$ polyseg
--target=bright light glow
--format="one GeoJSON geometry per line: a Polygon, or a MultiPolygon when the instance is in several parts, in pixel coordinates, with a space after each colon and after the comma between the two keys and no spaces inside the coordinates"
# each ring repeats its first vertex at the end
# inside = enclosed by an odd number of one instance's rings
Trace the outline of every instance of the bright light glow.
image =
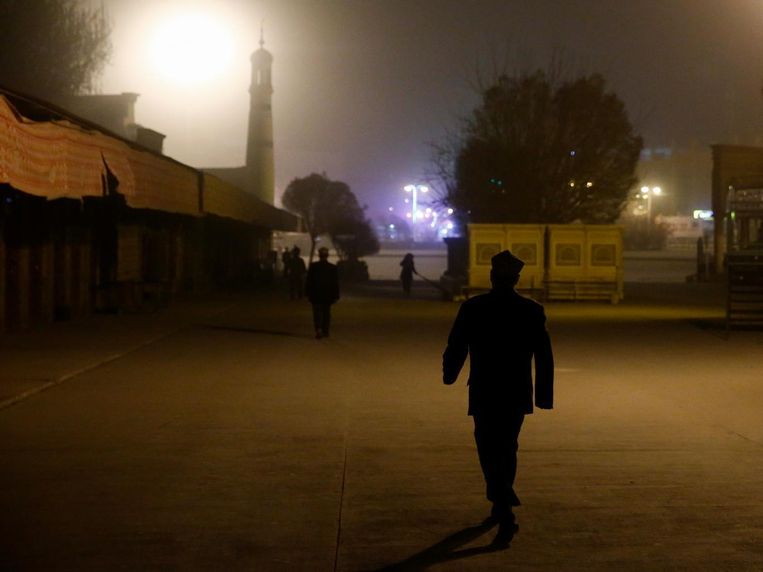
{"type": "Polygon", "coordinates": [[[448,222],[446,226],[447,226],[448,229],[453,229],[454,227],[453,223],[452,222],[448,222]]]}
{"type": "Polygon", "coordinates": [[[393,224],[389,224],[389,228],[393,230],[395,229],[395,225],[393,224]]]}
{"type": "Polygon", "coordinates": [[[407,199],[404,199],[404,201],[407,205],[409,203],[409,199],[405,198],[407,199]]]}
{"type": "Polygon", "coordinates": [[[419,190],[424,193],[425,193],[429,191],[429,189],[427,186],[423,185],[421,185],[420,187],[419,185],[419,190]]]}
{"type": "Polygon", "coordinates": [[[652,188],[652,193],[655,195],[661,195],[662,191],[661,187],[657,186],[652,188]]]}
{"type": "Polygon", "coordinates": [[[416,189],[415,185],[409,184],[404,187],[404,191],[409,193],[412,192],[416,189]]]}
{"type": "Polygon", "coordinates": [[[648,195],[650,191],[648,186],[642,186],[640,190],[642,194],[647,195],[648,195]]]}
{"type": "Polygon", "coordinates": [[[587,189],[588,188],[591,188],[593,185],[594,184],[590,181],[589,180],[586,184],[587,189]]]}
{"type": "Polygon", "coordinates": [[[451,215],[453,214],[454,210],[452,208],[448,208],[447,211],[448,214],[451,215]]]}
{"type": "Polygon", "coordinates": [[[428,207],[427,207],[425,211],[427,214],[431,214],[432,213],[432,209],[428,207]]]}
{"type": "Polygon", "coordinates": [[[697,220],[713,220],[713,210],[693,210],[693,218],[697,220]]]}
{"type": "Polygon", "coordinates": [[[571,188],[575,187],[575,182],[570,180],[569,185],[571,188]]]}
{"type": "Polygon", "coordinates": [[[393,210],[393,207],[390,206],[388,209],[389,212],[393,212],[394,208],[393,210]]]}
{"type": "Polygon", "coordinates": [[[406,213],[406,217],[408,218],[412,218],[412,216],[410,212],[408,213],[406,213]]]}
{"type": "Polygon", "coordinates": [[[231,32],[219,17],[210,9],[170,14],[159,22],[149,42],[152,63],[159,74],[175,82],[185,85],[199,84],[216,78],[224,73],[229,67],[233,58],[233,45],[231,32]]]}

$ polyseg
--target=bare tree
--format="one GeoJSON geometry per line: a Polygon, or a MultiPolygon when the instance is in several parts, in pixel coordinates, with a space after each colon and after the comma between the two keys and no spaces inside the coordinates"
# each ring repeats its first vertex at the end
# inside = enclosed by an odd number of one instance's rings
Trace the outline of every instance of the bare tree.
{"type": "Polygon", "coordinates": [[[92,91],[98,75],[108,60],[111,52],[110,28],[102,5],[100,9],[91,9],[78,0],[0,0],[0,84],[46,99],[56,100],[57,96],[74,95],[92,91]]]}
{"type": "Polygon", "coordinates": [[[613,93],[607,90],[604,78],[596,73],[568,78],[562,60],[554,58],[548,69],[498,76],[490,83],[478,78],[481,101],[471,115],[462,120],[457,129],[434,147],[433,176],[438,181],[443,202],[454,208],[463,222],[512,222],[521,223],[612,222],[617,218],[636,180],[635,169],[643,143],[629,121],[623,102],[613,93]]]}
{"type": "Polygon", "coordinates": [[[310,260],[313,260],[317,238],[322,235],[328,235],[343,258],[354,259],[378,251],[378,242],[370,222],[365,215],[365,207],[360,206],[355,195],[345,182],[329,180],[325,174],[321,175],[313,173],[307,177],[294,179],[285,190],[282,201],[287,209],[301,216],[311,240],[310,260]]]}

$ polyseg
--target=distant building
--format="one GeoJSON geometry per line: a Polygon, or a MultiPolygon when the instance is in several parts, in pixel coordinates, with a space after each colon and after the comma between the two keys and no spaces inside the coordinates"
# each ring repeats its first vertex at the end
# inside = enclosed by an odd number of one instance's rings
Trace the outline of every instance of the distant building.
{"type": "Polygon", "coordinates": [[[646,148],[642,151],[637,170],[638,186],[660,187],[664,193],[655,200],[652,209],[654,214],[678,214],[687,215],[698,209],[709,209],[711,204],[711,195],[709,191],[711,185],[712,157],[710,150],[705,146],[697,144],[679,147],[656,147],[646,148]]]}
{"type": "Polygon", "coordinates": [[[273,91],[272,82],[272,69],[273,57],[271,53],[264,49],[264,39],[261,34],[260,48],[251,55],[251,64],[250,107],[247,140],[246,163],[243,167],[225,168],[206,168],[202,170],[215,175],[228,182],[253,194],[268,204],[274,204],[275,190],[275,179],[273,137],[272,98],[273,91]]]}
{"type": "Polygon", "coordinates": [[[0,87],[0,332],[15,331],[37,324],[69,319],[94,311],[134,311],[167,303],[175,294],[234,284],[266,282],[272,278],[271,254],[273,230],[292,232],[298,230],[298,218],[215,176],[179,162],[150,148],[152,139],[158,143],[164,136],[150,130],[136,130],[135,136],[149,146],[113,132],[134,125],[132,112],[133,96],[89,100],[93,103],[111,102],[113,114],[100,120],[113,122],[110,130],[52,104],[0,87]]]}
{"type": "Polygon", "coordinates": [[[158,153],[162,153],[165,135],[156,131],[137,124],[135,120],[135,104],[139,95],[134,93],[123,93],[121,94],[89,95],[66,96],[61,98],[56,102],[62,107],[75,115],[100,126],[114,134],[139,144],[158,153]]]}
{"type": "Polygon", "coordinates": [[[664,226],[668,234],[665,246],[669,249],[685,249],[692,250],[696,249],[698,239],[704,239],[708,244],[713,232],[713,223],[709,220],[703,220],[687,215],[675,215],[671,216],[659,215],[655,217],[655,224],[664,226]]]}
{"type": "Polygon", "coordinates": [[[58,98],[56,102],[62,107],[76,115],[99,125],[124,138],[134,140],[135,130],[135,104],[139,95],[135,93],[123,93],[121,94],[64,96],[58,98]]]}

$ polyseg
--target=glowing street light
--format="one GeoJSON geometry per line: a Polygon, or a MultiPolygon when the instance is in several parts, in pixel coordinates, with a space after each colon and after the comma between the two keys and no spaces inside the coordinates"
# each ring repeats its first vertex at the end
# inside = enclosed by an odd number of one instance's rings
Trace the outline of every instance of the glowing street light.
{"type": "MultiPolygon", "coordinates": [[[[410,193],[412,199],[411,206],[412,206],[409,218],[412,220],[412,224],[413,240],[416,241],[417,234],[416,231],[416,223],[419,218],[422,218],[423,213],[418,208],[418,193],[426,193],[429,191],[429,187],[425,185],[411,184],[407,184],[403,189],[406,193],[410,193]]],[[[406,203],[408,202],[406,198],[406,203]]]]}
{"type": "Polygon", "coordinates": [[[185,86],[211,81],[224,73],[230,66],[233,60],[234,48],[230,22],[212,11],[198,8],[181,11],[165,10],[148,40],[152,65],[162,77],[185,86]]]}
{"type": "Polygon", "coordinates": [[[647,227],[649,230],[651,226],[652,212],[652,199],[657,196],[661,196],[663,192],[662,188],[659,186],[650,187],[648,186],[642,186],[640,189],[640,198],[645,199],[647,204],[647,227]]]}

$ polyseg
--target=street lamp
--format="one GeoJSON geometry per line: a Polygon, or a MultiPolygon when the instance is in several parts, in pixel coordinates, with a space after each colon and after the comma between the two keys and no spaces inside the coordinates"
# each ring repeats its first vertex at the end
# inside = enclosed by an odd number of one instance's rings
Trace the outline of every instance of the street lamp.
{"type": "Polygon", "coordinates": [[[661,195],[662,191],[661,187],[657,186],[652,187],[646,186],[642,186],[640,190],[641,194],[641,198],[645,199],[647,203],[647,225],[650,226],[652,217],[652,197],[661,195]]]}
{"type": "Polygon", "coordinates": [[[409,184],[404,187],[404,192],[412,194],[412,207],[410,215],[412,227],[413,240],[415,242],[417,238],[416,223],[421,214],[418,209],[418,192],[426,193],[430,190],[427,185],[409,184]]]}

